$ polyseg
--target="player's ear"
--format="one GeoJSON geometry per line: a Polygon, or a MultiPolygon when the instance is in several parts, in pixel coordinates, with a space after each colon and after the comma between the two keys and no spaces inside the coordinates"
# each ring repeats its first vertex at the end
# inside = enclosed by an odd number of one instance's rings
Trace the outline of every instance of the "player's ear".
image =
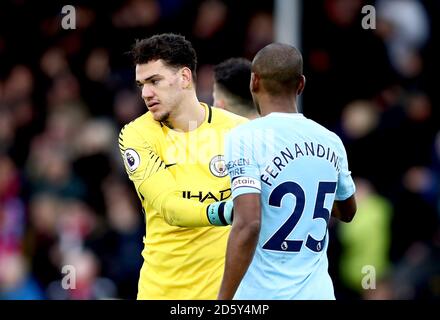
{"type": "Polygon", "coordinates": [[[251,74],[250,87],[250,91],[253,92],[257,92],[259,90],[260,84],[260,77],[256,74],[253,71],[251,74]]]}
{"type": "Polygon", "coordinates": [[[193,85],[192,74],[191,70],[187,67],[183,67],[180,72],[181,76],[182,84],[182,88],[186,89],[191,88],[192,88],[193,85]]]}
{"type": "Polygon", "coordinates": [[[305,85],[306,79],[304,75],[301,75],[299,81],[297,92],[297,95],[299,95],[303,92],[305,85]]]}

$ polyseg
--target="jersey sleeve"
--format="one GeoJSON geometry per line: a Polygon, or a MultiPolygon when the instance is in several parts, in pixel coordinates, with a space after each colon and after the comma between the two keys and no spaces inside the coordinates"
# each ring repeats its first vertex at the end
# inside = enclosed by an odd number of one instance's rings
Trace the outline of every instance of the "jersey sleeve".
{"type": "Polygon", "coordinates": [[[175,226],[190,227],[195,227],[212,226],[208,220],[206,212],[207,205],[198,201],[182,198],[179,191],[176,188],[177,185],[174,176],[170,173],[162,159],[158,156],[152,143],[143,138],[135,128],[126,126],[121,131],[119,137],[119,147],[124,163],[125,168],[129,178],[134,184],[139,197],[143,203],[146,203],[160,213],[168,224],[175,226]]]}
{"type": "Polygon", "coordinates": [[[239,130],[234,129],[226,135],[225,142],[225,157],[226,165],[231,182],[232,199],[234,199],[240,195],[251,193],[261,193],[261,187],[259,167],[256,160],[254,159],[252,142],[253,140],[249,131],[239,130]]]}
{"type": "Polygon", "coordinates": [[[355,185],[348,167],[348,162],[346,150],[341,140],[339,145],[340,145],[339,170],[337,187],[336,191],[335,200],[340,201],[345,200],[351,196],[355,193],[355,185]]]}

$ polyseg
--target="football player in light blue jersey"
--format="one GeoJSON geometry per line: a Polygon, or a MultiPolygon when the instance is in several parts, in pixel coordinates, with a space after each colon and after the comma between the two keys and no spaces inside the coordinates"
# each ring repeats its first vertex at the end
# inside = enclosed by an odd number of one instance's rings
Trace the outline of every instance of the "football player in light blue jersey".
{"type": "Polygon", "coordinates": [[[262,117],[235,128],[228,135],[226,141],[225,160],[231,180],[234,209],[234,218],[227,248],[225,270],[218,299],[335,299],[333,284],[328,272],[327,250],[329,238],[327,229],[330,215],[350,223],[356,211],[355,188],[348,166],[346,151],[339,137],[319,124],[305,117],[297,111],[297,97],[305,87],[301,53],[292,46],[277,43],[268,45],[257,53],[253,61],[250,87],[255,104],[262,117]]]}

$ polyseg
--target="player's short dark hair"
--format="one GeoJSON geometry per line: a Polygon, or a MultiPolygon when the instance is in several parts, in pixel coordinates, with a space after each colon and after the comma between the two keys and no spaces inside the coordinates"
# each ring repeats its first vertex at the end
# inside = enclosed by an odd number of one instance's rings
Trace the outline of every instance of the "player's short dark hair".
{"type": "Polygon", "coordinates": [[[257,74],[258,74],[262,81],[264,87],[269,94],[276,95],[294,92],[298,87],[300,79],[303,74],[303,60],[300,51],[294,47],[286,44],[277,43],[273,43],[260,50],[256,55],[252,63],[252,71],[257,74]]]}
{"type": "Polygon", "coordinates": [[[244,103],[248,104],[252,104],[252,96],[250,92],[249,86],[251,75],[251,63],[249,60],[242,58],[231,58],[222,62],[214,67],[214,78],[216,83],[233,95],[237,98],[241,99],[244,103]]]}
{"type": "Polygon", "coordinates": [[[194,78],[196,73],[197,61],[197,56],[192,44],[181,35],[170,33],[163,33],[165,34],[160,34],[144,39],[136,41],[132,48],[131,53],[135,64],[142,64],[161,59],[169,66],[178,68],[187,67],[192,71],[194,78]]]}

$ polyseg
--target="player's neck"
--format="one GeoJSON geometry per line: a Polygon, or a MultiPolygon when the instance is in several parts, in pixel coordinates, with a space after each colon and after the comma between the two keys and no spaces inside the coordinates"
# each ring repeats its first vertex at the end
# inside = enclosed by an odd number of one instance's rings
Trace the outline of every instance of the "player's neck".
{"type": "Polygon", "coordinates": [[[288,97],[277,97],[269,96],[265,95],[265,96],[260,97],[259,101],[261,112],[261,116],[267,115],[273,112],[288,113],[298,113],[297,103],[296,96],[288,97]]]}
{"type": "Polygon", "coordinates": [[[189,95],[183,99],[180,104],[178,112],[171,118],[168,121],[169,125],[173,130],[186,132],[191,131],[196,129],[204,122],[205,116],[205,108],[203,108],[195,95],[189,95]]]}

